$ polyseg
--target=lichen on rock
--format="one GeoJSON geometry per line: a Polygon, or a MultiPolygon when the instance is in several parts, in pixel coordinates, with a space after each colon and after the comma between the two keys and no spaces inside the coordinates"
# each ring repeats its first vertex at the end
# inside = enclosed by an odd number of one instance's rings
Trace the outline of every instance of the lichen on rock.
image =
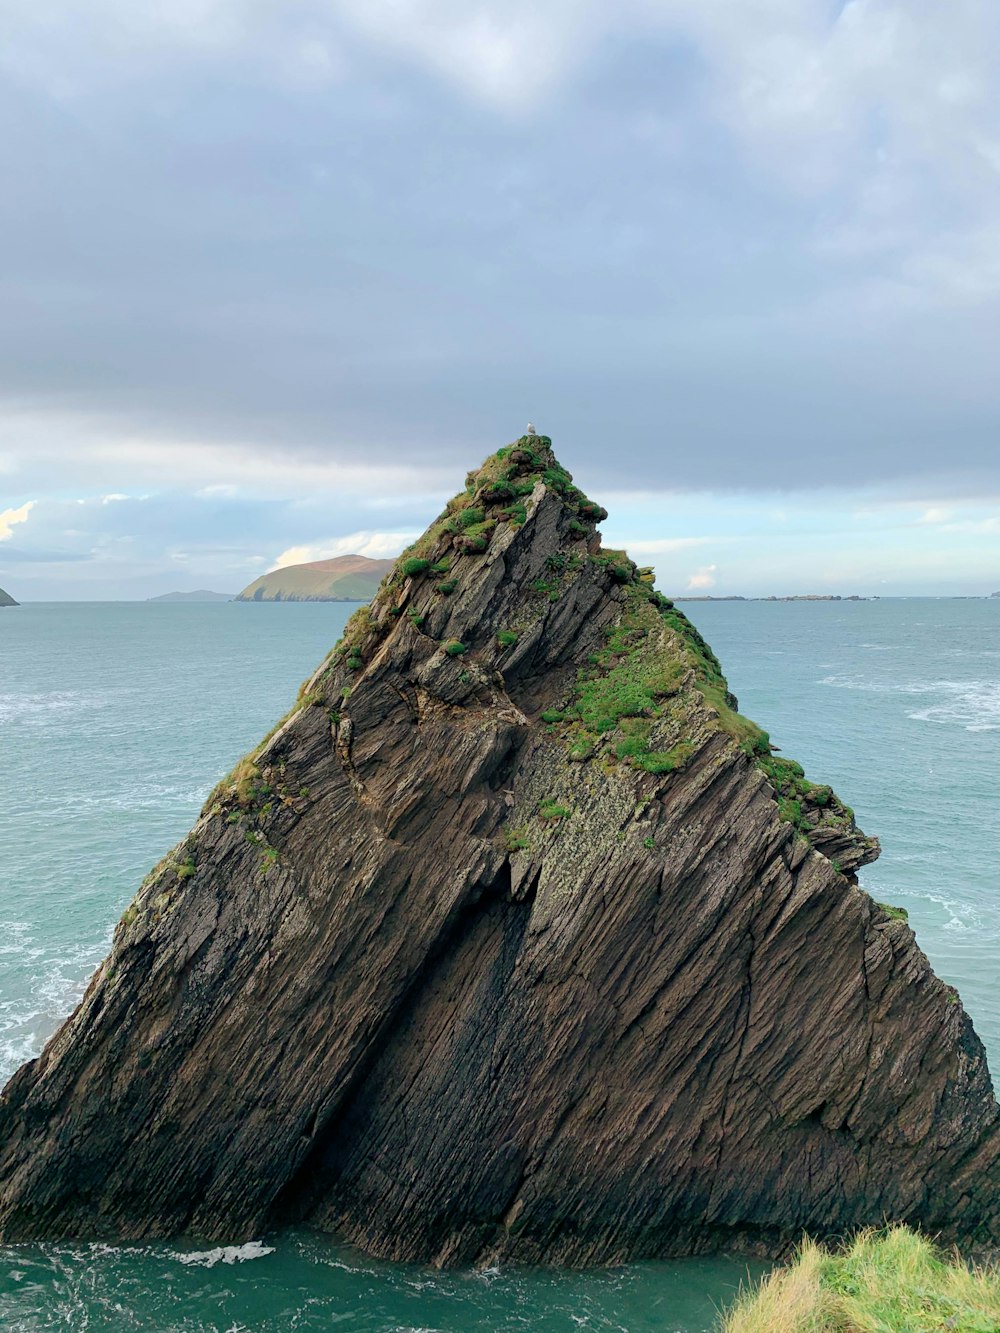
{"type": "Polygon", "coordinates": [[[155,1237],[180,1232],[231,1240],[289,1222],[316,1224],[383,1256],[446,1262],[524,1261],[581,1264],[739,1247],[778,1252],[807,1230],[821,1237],[896,1218],[966,1242],[998,1239],[998,1116],[981,1045],[953,991],[934,976],[908,928],[860,889],[855,872],[879,852],[835,794],[772,750],[766,733],[740,714],[715,656],[687,618],[624,553],[603,548],[596,528],[605,511],[579,491],[543,436],[526,436],[491,457],[394,568],[303,688],[291,712],[213,793],[191,835],[143,884],[77,1011],[0,1099],[0,1235],[9,1240],[69,1236],[155,1237]]]}

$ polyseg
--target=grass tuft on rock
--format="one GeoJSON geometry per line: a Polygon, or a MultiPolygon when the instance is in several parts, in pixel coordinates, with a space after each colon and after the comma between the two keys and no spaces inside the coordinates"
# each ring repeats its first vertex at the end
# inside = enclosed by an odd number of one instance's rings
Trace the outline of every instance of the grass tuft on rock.
{"type": "Polygon", "coordinates": [[[938,1252],[929,1240],[898,1224],[883,1231],[864,1231],[842,1250],[832,1253],[807,1238],[791,1266],[775,1271],[756,1288],[743,1294],[720,1322],[721,1333],[938,1333],[942,1330],[955,1330],[959,1333],[996,1333],[1000,1326],[1000,1274],[995,1270],[980,1270],[938,1252]]]}
{"type": "Polygon", "coordinates": [[[407,577],[412,577],[420,574],[431,568],[431,561],[425,558],[416,556],[405,559],[400,562],[399,569],[402,574],[407,577]]]}
{"type": "Polygon", "coordinates": [[[894,920],[900,921],[908,923],[909,917],[906,909],[875,900],[878,907],[894,920]]]}

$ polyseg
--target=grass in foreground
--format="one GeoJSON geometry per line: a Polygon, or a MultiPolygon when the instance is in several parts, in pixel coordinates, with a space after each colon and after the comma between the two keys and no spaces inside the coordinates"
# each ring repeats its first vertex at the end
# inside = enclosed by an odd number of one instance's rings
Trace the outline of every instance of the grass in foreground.
{"type": "Polygon", "coordinates": [[[1000,1328],[1000,1272],[975,1269],[939,1254],[930,1242],[901,1225],[880,1232],[862,1231],[845,1250],[832,1254],[808,1239],[804,1242],[793,1265],[770,1274],[759,1287],[743,1295],[721,1322],[722,1333],[940,1333],[943,1329],[963,1333],[997,1333],[1000,1328]]]}

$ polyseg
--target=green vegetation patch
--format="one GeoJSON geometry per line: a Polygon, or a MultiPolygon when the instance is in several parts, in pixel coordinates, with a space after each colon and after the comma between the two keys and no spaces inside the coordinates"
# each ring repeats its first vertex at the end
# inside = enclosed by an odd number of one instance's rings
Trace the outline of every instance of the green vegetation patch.
{"type": "Polygon", "coordinates": [[[893,1226],[881,1232],[863,1231],[845,1248],[834,1254],[806,1239],[791,1266],[776,1270],[756,1288],[742,1295],[721,1322],[721,1333],[939,1333],[950,1329],[962,1333],[995,1333],[1000,1327],[1000,1274],[994,1269],[980,1270],[938,1252],[930,1241],[903,1226],[893,1226]]]}
{"type": "Polygon", "coordinates": [[[271,792],[271,787],[264,779],[258,766],[250,757],[244,757],[238,763],[224,782],[229,788],[238,806],[242,809],[261,804],[271,792]]]}
{"type": "Polygon", "coordinates": [[[695,750],[691,742],[680,742],[666,751],[646,752],[635,756],[634,763],[639,767],[652,774],[666,774],[684,767],[695,750]]]}
{"type": "Polygon", "coordinates": [[[851,831],[854,827],[853,810],[841,803],[828,785],[813,783],[806,778],[802,766],[794,761],[773,754],[767,749],[744,747],[754,758],[758,767],[767,777],[774,789],[780,818],[792,824],[807,836],[820,825],[840,827],[851,831]]]}
{"type": "Polygon", "coordinates": [[[468,651],[468,646],[459,641],[453,639],[443,645],[445,653],[453,657],[462,655],[468,651]]]}
{"type": "Polygon", "coordinates": [[[505,826],[502,830],[505,846],[509,852],[513,852],[530,849],[530,842],[525,829],[505,826]]]}
{"type": "Polygon", "coordinates": [[[458,510],[454,520],[456,530],[466,529],[483,523],[486,515],[482,509],[474,506],[458,510]]]}
{"type": "Polygon", "coordinates": [[[571,813],[570,809],[551,799],[546,799],[539,802],[538,813],[540,818],[545,821],[558,821],[569,817],[571,813]]]}
{"type": "Polygon", "coordinates": [[[432,562],[426,558],[416,556],[412,556],[401,560],[399,567],[400,572],[406,577],[414,577],[424,572],[430,568],[432,562]]]}
{"type": "MultiPolygon", "coordinates": [[[[359,608],[353,613],[345,626],[343,634],[335,646],[332,663],[326,674],[331,674],[341,664],[345,664],[348,670],[355,672],[363,670],[365,649],[370,650],[376,640],[378,628],[373,619],[370,607],[366,605],[359,608]]],[[[324,702],[321,694],[314,694],[309,702],[319,703],[324,702]]]]}
{"type": "Polygon", "coordinates": [[[479,553],[486,550],[496,525],[496,519],[490,519],[470,525],[466,525],[461,533],[456,539],[456,545],[462,550],[469,553],[479,553]]]}
{"type": "Polygon", "coordinates": [[[893,919],[905,922],[909,921],[907,909],[876,901],[877,906],[893,919]]]}
{"type": "Polygon", "coordinates": [[[671,654],[658,638],[652,644],[646,641],[655,624],[651,625],[640,608],[625,616],[621,623],[608,631],[606,648],[593,655],[592,670],[583,670],[579,673],[574,704],[583,729],[595,736],[614,730],[624,718],[658,717],[662,700],[679,690],[685,670],[684,662],[671,654]]]}
{"type": "Polygon", "coordinates": [[[508,506],[499,512],[498,517],[502,520],[508,522],[515,527],[519,527],[523,525],[527,518],[527,509],[523,503],[519,502],[508,506]]]}
{"type": "Polygon", "coordinates": [[[646,592],[637,589],[626,604],[620,622],[605,629],[605,645],[590,656],[589,665],[578,672],[572,698],[566,707],[543,711],[540,719],[553,727],[563,726],[570,759],[584,761],[603,747],[619,761],[658,776],[682,767],[695,749],[685,741],[667,750],[656,750],[652,742],[653,726],[669,709],[668,700],[678,692],[690,665],[683,651],[673,651],[669,637],[664,636],[656,608],[650,605],[646,592]]]}
{"type": "Polygon", "coordinates": [[[515,631],[509,630],[500,630],[497,634],[497,640],[499,647],[504,648],[514,646],[518,640],[518,635],[515,631]]]}
{"type": "Polygon", "coordinates": [[[551,601],[555,601],[559,599],[561,582],[557,577],[553,579],[535,579],[531,585],[531,591],[537,596],[545,598],[551,601]]]}
{"type": "Polygon", "coordinates": [[[589,557],[593,562],[604,569],[616,583],[627,584],[637,581],[638,576],[638,569],[623,550],[605,549],[589,557]]]}

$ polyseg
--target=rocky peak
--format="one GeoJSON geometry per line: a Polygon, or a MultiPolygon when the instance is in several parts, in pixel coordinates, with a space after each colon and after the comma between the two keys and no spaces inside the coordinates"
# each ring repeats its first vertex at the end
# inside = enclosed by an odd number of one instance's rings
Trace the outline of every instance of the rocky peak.
{"type": "Polygon", "coordinates": [[[454,1263],[504,1259],[581,1264],[736,1246],[777,1251],[808,1230],[825,1236],[894,1217],[967,1241],[997,1238],[998,1116],[981,1047],[954,992],[935,978],[907,926],[859,889],[854,872],[879,852],[834,793],[773,752],[765,732],[740,714],[713,653],[693,626],[624,553],[603,548],[595,527],[605,512],[576,488],[542,436],[526,436],[491,457],[388,576],[302,690],[293,711],[215,790],[191,834],[144,882],[77,1012],[6,1088],[0,1106],[0,1232],[7,1240],[68,1235],[249,1237],[290,1220],[323,1227],[382,1255],[454,1263]]]}
{"type": "Polygon", "coordinates": [[[699,736],[720,732],[736,741],[774,787],[781,815],[848,873],[877,858],[879,846],[857,830],[852,813],[828,787],[807,782],[799,764],[773,757],[767,734],[740,714],[713,652],[685,615],[653,586],[653,570],[636,566],[623,551],[603,549],[597,526],[608,512],[582,494],[555,457],[548,436],[526,436],[490,457],[417,543],[406,551],[372,602],[353,616],[340,643],[306,686],[309,697],[335,701],[348,726],[379,725],[378,706],[370,714],[365,703],[387,672],[410,671],[420,694],[456,705],[495,705],[499,697],[560,742],[568,759],[658,776],[680,767],[692,756],[699,736]]]}

